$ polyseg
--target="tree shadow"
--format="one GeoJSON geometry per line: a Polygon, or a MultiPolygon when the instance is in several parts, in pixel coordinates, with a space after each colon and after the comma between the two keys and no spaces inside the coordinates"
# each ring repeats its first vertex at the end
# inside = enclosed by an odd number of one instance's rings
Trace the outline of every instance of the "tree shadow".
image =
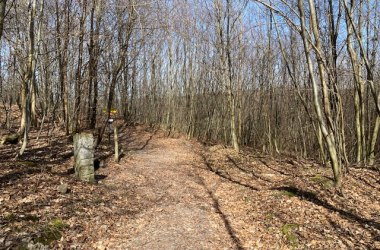
{"type": "Polygon", "coordinates": [[[4,163],[14,160],[16,155],[17,155],[19,147],[18,145],[0,145],[0,153],[1,159],[0,157],[0,162],[6,162],[4,163]]]}
{"type": "MultiPolygon", "coordinates": [[[[339,239],[343,242],[345,246],[349,248],[352,243],[350,245],[350,241],[357,238],[357,235],[353,234],[351,230],[348,230],[348,228],[344,227],[341,225],[336,221],[330,218],[327,219],[331,226],[335,229],[336,233],[339,237],[339,239]]],[[[374,235],[373,240],[374,241],[378,241],[380,240],[380,236],[378,235],[374,235]]],[[[367,249],[375,249],[374,247],[368,244],[364,246],[367,249]]]]}
{"type": "Polygon", "coordinates": [[[37,147],[33,148],[27,148],[24,154],[18,157],[18,160],[34,160],[39,162],[39,164],[62,164],[66,161],[73,156],[73,151],[71,145],[69,144],[63,139],[59,138],[53,142],[53,145],[37,147]]]}
{"type": "Polygon", "coordinates": [[[38,167],[23,166],[23,169],[17,170],[7,174],[0,176],[0,188],[4,188],[8,186],[14,185],[14,183],[13,182],[17,181],[19,179],[23,178],[27,175],[30,175],[42,172],[42,168],[38,167]]]}
{"type": "Polygon", "coordinates": [[[99,175],[95,175],[95,181],[98,182],[98,181],[106,179],[108,176],[107,175],[97,174],[99,175]]]}
{"type": "Polygon", "coordinates": [[[232,226],[230,221],[227,217],[223,212],[220,205],[219,201],[210,188],[209,189],[203,179],[199,177],[201,184],[204,188],[208,194],[212,201],[213,205],[213,207],[223,222],[226,230],[228,234],[238,250],[243,250],[242,242],[241,241],[236,234],[235,230],[232,226]]]}
{"type": "Polygon", "coordinates": [[[150,133],[152,133],[148,139],[144,144],[139,150],[141,150],[145,149],[156,134],[157,134],[158,130],[157,128],[153,130],[154,131],[150,133]]]}
{"type": "Polygon", "coordinates": [[[143,146],[139,148],[139,150],[143,150],[147,147],[149,143],[152,139],[154,135],[155,134],[150,135],[150,138],[149,136],[148,141],[147,139],[143,146]]]}
{"type": "MultiPolygon", "coordinates": [[[[25,166],[25,170],[10,173],[10,174],[0,177],[0,184],[10,178],[13,180],[16,178],[20,179],[23,175],[28,174],[33,174],[41,172],[49,168],[51,169],[52,166],[67,164],[69,159],[73,157],[74,153],[72,145],[67,143],[67,137],[57,137],[52,143],[52,145],[32,148],[29,148],[21,157],[20,155],[16,162],[34,162],[35,166],[25,166]]],[[[104,166],[104,162],[115,153],[113,151],[109,152],[105,152],[99,149],[95,151],[94,168],[95,171],[104,166]]],[[[75,174],[74,163],[64,172],[49,171],[53,174],[61,176],[69,176],[75,174]]],[[[5,162],[8,164],[12,163],[12,161],[5,162]]]]}
{"type": "Polygon", "coordinates": [[[272,183],[272,181],[268,179],[258,175],[252,170],[250,171],[239,166],[239,165],[234,159],[227,155],[227,159],[238,169],[243,172],[254,177],[259,180],[262,180],[267,182],[272,183]]]}
{"type": "Polygon", "coordinates": [[[265,160],[261,159],[258,160],[266,167],[273,171],[285,176],[292,176],[292,174],[287,173],[281,170],[279,170],[270,166],[265,160]]]}
{"type": "Polygon", "coordinates": [[[71,168],[69,168],[66,172],[67,175],[71,175],[75,174],[75,168],[73,167],[71,168]]]}
{"type": "Polygon", "coordinates": [[[228,181],[233,183],[247,188],[254,191],[258,191],[259,190],[258,188],[248,184],[244,183],[241,182],[241,181],[233,179],[231,176],[218,170],[214,170],[211,163],[209,162],[204,154],[201,154],[201,156],[205,165],[206,165],[208,171],[212,172],[222,178],[228,181]]]}
{"type": "Polygon", "coordinates": [[[137,140],[135,134],[134,136],[132,132],[130,135],[126,134],[121,135],[119,139],[122,141],[124,142],[119,144],[122,145],[124,145],[127,149],[127,151],[135,150],[139,150],[140,151],[145,149],[149,144],[153,138],[156,134],[158,130],[159,129],[155,129],[149,136],[149,138],[144,141],[144,142],[140,144],[140,141],[137,140]]]}
{"type": "Polygon", "coordinates": [[[296,187],[292,186],[284,186],[280,187],[272,188],[272,190],[285,191],[293,193],[300,198],[306,200],[315,204],[316,205],[321,206],[331,211],[331,212],[335,212],[337,213],[342,217],[348,220],[359,223],[361,227],[366,229],[369,225],[370,226],[374,228],[380,230],[380,223],[376,221],[369,219],[363,218],[355,214],[336,207],[335,207],[327,202],[322,200],[318,198],[316,194],[308,191],[302,190],[296,187]]]}
{"type": "MultiPolygon", "coordinates": [[[[365,179],[361,176],[357,174],[353,173],[352,174],[352,170],[350,174],[355,177],[356,180],[358,180],[362,181],[365,185],[369,186],[374,189],[376,190],[380,190],[380,187],[374,185],[367,180],[365,179]]],[[[376,182],[380,184],[380,179],[376,182]]]]}

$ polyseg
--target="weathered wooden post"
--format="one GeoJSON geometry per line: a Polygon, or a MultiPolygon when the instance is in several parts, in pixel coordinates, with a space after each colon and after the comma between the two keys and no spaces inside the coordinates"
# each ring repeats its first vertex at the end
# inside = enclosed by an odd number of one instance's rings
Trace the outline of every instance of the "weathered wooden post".
{"type": "Polygon", "coordinates": [[[118,163],[120,159],[120,154],[119,150],[118,137],[117,127],[115,125],[114,130],[114,144],[115,158],[115,162],[118,163]]]}
{"type": "Polygon", "coordinates": [[[94,158],[94,136],[90,133],[79,133],[74,136],[74,153],[75,175],[76,177],[83,181],[88,182],[95,183],[94,158]]]}
{"type": "Polygon", "coordinates": [[[111,144],[111,140],[112,126],[114,119],[110,118],[109,120],[108,118],[108,123],[109,127],[108,132],[108,140],[109,144],[111,144]]]}

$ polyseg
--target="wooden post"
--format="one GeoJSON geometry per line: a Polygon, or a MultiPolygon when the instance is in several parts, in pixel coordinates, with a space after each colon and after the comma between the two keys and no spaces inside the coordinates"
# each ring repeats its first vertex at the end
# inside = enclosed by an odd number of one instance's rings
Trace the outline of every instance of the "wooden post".
{"type": "Polygon", "coordinates": [[[120,159],[119,147],[118,142],[118,135],[117,128],[115,125],[114,130],[114,138],[115,154],[115,162],[117,162],[118,163],[120,159]]]}

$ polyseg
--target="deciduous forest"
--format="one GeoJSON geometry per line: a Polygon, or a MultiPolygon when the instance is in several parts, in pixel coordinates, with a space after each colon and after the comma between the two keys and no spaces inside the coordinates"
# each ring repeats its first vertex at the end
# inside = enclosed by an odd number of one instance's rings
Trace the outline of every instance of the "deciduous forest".
{"type": "Polygon", "coordinates": [[[380,249],[380,2],[375,0],[78,0],[0,0],[0,249],[323,249],[380,249]]]}

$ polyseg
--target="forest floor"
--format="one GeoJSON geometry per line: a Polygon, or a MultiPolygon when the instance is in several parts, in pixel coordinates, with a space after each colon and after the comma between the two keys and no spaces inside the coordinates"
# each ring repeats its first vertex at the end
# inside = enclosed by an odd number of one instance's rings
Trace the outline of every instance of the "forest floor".
{"type": "Polygon", "coordinates": [[[58,130],[52,132],[51,139],[44,133],[36,141],[37,131],[32,131],[30,144],[24,155],[15,159],[20,145],[5,145],[0,147],[0,249],[43,249],[42,243],[56,249],[380,249],[380,172],[375,170],[352,168],[344,181],[344,197],[337,195],[332,185],[331,170],[312,162],[289,157],[273,158],[244,149],[238,154],[232,150],[219,145],[207,146],[179,135],[168,137],[165,132],[140,125],[132,127],[121,126],[119,139],[125,154],[119,163],[114,163],[112,146],[106,138],[95,154],[101,163],[96,172],[97,185],[78,182],[73,175],[72,141],[58,130]],[[61,183],[68,183],[69,193],[62,193],[57,190],[61,183]]]}

